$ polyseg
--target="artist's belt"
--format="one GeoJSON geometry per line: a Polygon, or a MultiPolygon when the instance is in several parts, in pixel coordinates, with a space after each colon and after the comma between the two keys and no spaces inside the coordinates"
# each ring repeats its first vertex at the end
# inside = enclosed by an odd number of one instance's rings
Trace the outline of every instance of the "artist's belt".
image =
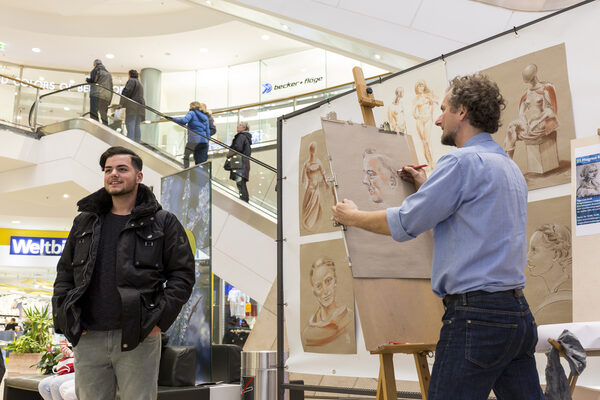
{"type": "Polygon", "coordinates": [[[517,298],[524,296],[523,289],[510,289],[510,290],[491,292],[480,290],[469,292],[462,294],[454,294],[446,295],[443,299],[444,304],[447,304],[453,301],[476,296],[483,296],[497,294],[509,294],[517,298]]]}

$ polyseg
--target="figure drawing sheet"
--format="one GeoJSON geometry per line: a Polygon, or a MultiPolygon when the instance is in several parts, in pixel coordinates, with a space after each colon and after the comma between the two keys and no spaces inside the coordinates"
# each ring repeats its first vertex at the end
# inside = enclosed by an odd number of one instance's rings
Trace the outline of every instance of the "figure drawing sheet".
{"type": "MultiPolygon", "coordinates": [[[[415,192],[414,186],[402,180],[398,172],[404,165],[417,163],[410,136],[383,132],[376,128],[336,121],[321,120],[331,161],[332,170],[336,178],[336,191],[338,199],[352,199],[362,211],[381,210],[394,206],[399,206],[406,197],[415,192]]],[[[433,252],[433,236],[431,231],[423,233],[415,239],[402,243],[396,242],[389,236],[372,233],[353,227],[348,227],[345,234],[354,277],[377,278],[430,278],[433,252]]]]}
{"type": "Polygon", "coordinates": [[[354,293],[352,276],[348,262],[346,249],[343,238],[306,244],[300,246],[300,321],[302,345],[305,352],[339,354],[356,354],[356,347],[354,305],[354,293]]]}
{"type": "Polygon", "coordinates": [[[526,282],[525,293],[532,312],[538,325],[572,322],[573,287],[572,278],[572,252],[570,195],[528,203],[527,235],[528,239],[527,265],[524,271],[526,282]]]}
{"type": "Polygon", "coordinates": [[[571,99],[566,60],[565,43],[523,56],[485,70],[481,71],[497,83],[506,102],[506,107],[502,116],[502,126],[493,137],[517,164],[525,176],[529,190],[566,183],[570,181],[570,140],[575,138],[571,99]]]}
{"type": "Polygon", "coordinates": [[[322,130],[318,130],[302,137],[299,154],[299,224],[301,236],[336,231],[341,229],[333,225],[331,208],[335,203],[335,196],[333,183],[326,180],[332,177],[328,154],[326,147],[324,134],[322,130]]]}
{"type": "Polygon", "coordinates": [[[387,80],[381,85],[377,97],[384,101],[385,106],[374,110],[377,121],[387,121],[392,131],[410,134],[413,140],[419,164],[427,164],[426,172],[432,171],[438,159],[443,155],[448,153],[452,148],[441,144],[442,130],[434,124],[441,112],[440,107],[448,85],[444,63],[440,61],[432,64],[397,76],[387,80]]]}

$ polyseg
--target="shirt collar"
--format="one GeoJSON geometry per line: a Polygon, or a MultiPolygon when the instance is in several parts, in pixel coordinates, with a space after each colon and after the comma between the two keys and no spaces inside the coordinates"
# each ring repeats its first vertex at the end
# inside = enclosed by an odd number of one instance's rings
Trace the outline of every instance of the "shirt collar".
{"type": "Polygon", "coordinates": [[[462,147],[468,147],[472,146],[488,141],[493,141],[493,140],[490,134],[485,132],[482,132],[472,137],[465,142],[462,147]]]}

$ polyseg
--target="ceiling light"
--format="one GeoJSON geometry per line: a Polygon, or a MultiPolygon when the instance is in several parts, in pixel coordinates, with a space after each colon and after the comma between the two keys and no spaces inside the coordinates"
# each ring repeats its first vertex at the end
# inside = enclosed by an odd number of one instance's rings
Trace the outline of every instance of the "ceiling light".
{"type": "Polygon", "coordinates": [[[377,60],[381,59],[381,55],[377,54],[374,55],[375,59],[377,59],[377,60]]]}
{"type": "Polygon", "coordinates": [[[269,40],[270,38],[270,36],[266,34],[263,34],[261,37],[262,40],[269,40]]]}
{"type": "Polygon", "coordinates": [[[285,24],[281,24],[281,28],[286,31],[289,30],[289,26],[285,24]]]}
{"type": "Polygon", "coordinates": [[[201,48],[198,50],[202,53],[204,53],[208,52],[208,49],[207,48],[201,48]]]}
{"type": "Polygon", "coordinates": [[[15,224],[19,224],[22,222],[18,220],[14,220],[12,221],[11,222],[11,223],[15,224]]]}
{"type": "Polygon", "coordinates": [[[115,58],[114,54],[110,53],[108,53],[104,56],[107,56],[105,57],[109,59],[113,59],[115,58]]]}
{"type": "Polygon", "coordinates": [[[206,3],[206,4],[210,6],[211,4],[212,6],[212,2],[209,0],[207,0],[206,3]]]}
{"type": "Polygon", "coordinates": [[[64,107],[65,112],[66,111],[70,111],[70,108],[68,107],[64,107]]]}
{"type": "Polygon", "coordinates": [[[71,196],[69,194],[65,193],[64,195],[63,193],[63,198],[68,198],[71,196]]]}
{"type": "Polygon", "coordinates": [[[41,52],[41,49],[39,48],[35,48],[35,47],[31,49],[33,52],[37,53],[41,52]]]}
{"type": "Polygon", "coordinates": [[[44,79],[45,81],[44,77],[39,77],[39,80],[43,81],[44,79]]]}

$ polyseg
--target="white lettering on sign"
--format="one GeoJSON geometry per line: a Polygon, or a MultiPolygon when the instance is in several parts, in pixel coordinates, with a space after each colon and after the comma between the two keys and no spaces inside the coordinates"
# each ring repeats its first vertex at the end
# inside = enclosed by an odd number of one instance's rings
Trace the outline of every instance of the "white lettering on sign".
{"type": "Polygon", "coordinates": [[[29,237],[11,236],[10,245],[10,255],[32,255],[55,256],[60,256],[62,253],[66,242],[66,238],[29,237]]]}

